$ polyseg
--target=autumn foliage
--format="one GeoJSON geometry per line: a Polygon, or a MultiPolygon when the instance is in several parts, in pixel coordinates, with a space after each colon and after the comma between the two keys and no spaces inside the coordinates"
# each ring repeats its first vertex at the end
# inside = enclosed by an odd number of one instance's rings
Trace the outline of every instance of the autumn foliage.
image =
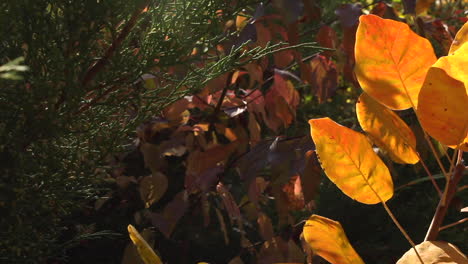
{"type": "MultiPolygon", "coordinates": [[[[156,264],[163,263],[291,263],[361,264],[366,263],[468,263],[458,236],[452,241],[442,241],[439,234],[450,228],[461,231],[466,218],[462,218],[467,167],[464,162],[464,151],[468,151],[468,55],[468,24],[462,12],[464,4],[427,1],[409,1],[348,3],[321,3],[312,0],[274,1],[261,2],[237,1],[220,2],[218,9],[207,3],[207,12],[192,18],[185,17],[156,33],[149,26],[160,18],[150,11],[165,8],[164,18],[178,15],[172,1],[159,6],[151,1],[143,1],[114,28],[101,30],[105,40],[96,44],[104,55],[83,70],[75,82],[88,89],[72,104],[67,104],[65,91],[54,102],[58,109],[67,109],[66,122],[78,117],[96,122],[100,132],[112,121],[119,128],[103,134],[93,132],[93,145],[114,138],[127,140],[118,151],[87,148],[74,158],[84,163],[89,153],[103,153],[92,169],[96,173],[95,192],[74,211],[84,223],[75,223],[72,217],[56,217],[67,225],[56,239],[65,246],[61,253],[43,259],[51,263],[66,263],[58,255],[81,261],[82,252],[118,252],[102,258],[109,262],[156,264]],[[423,233],[410,230],[394,202],[408,186],[416,186],[428,201],[420,202],[421,218],[411,220],[423,233]],[[130,58],[148,67],[139,69],[128,66],[105,83],[103,71],[117,68],[119,52],[131,54],[130,58]],[[125,236],[118,243],[93,241],[93,234],[110,229],[125,236]],[[138,34],[157,40],[159,52],[149,53],[150,43],[138,41],[138,34]],[[183,22],[211,32],[196,38],[183,22]],[[340,219],[329,216],[323,208],[339,211],[340,219]],[[362,230],[374,236],[369,242],[359,238],[362,230]],[[379,229],[366,228],[371,220],[379,219],[379,229]],[[99,119],[91,117],[110,109],[117,108],[99,119]],[[348,212],[355,208],[378,217],[348,212]],[[385,230],[387,221],[401,233],[385,230]],[[456,223],[447,223],[447,217],[459,219],[456,223]],[[403,237],[407,244],[395,246],[403,237]]],[[[88,129],[86,121],[71,126],[70,134],[88,129]]],[[[192,7],[189,0],[182,8],[201,10],[199,6],[192,7]]],[[[15,249],[22,258],[24,249],[15,249]]]]}
{"type": "MultiPolygon", "coordinates": [[[[365,204],[382,204],[412,248],[397,263],[438,263],[443,260],[452,263],[468,263],[468,259],[454,246],[446,242],[435,241],[443,219],[465,169],[462,158],[467,142],[468,122],[463,110],[467,104],[466,47],[466,23],[453,40],[449,53],[437,59],[430,42],[410,29],[407,24],[375,15],[359,15],[354,46],[344,68],[354,66],[354,71],[348,75],[363,91],[356,102],[357,119],[364,133],[343,126],[326,117],[309,120],[311,137],[315,147],[304,138],[286,140],[278,137],[266,145],[260,136],[262,124],[277,134],[280,128],[287,128],[295,119],[300,96],[293,84],[292,74],[282,69],[300,56],[295,50],[273,56],[277,67],[268,81],[273,81],[266,93],[256,90],[246,90],[240,98],[234,96],[235,92],[225,87],[221,98],[215,94],[202,98],[206,109],[213,101],[229,107],[230,111],[225,113],[232,119],[247,112],[248,120],[243,133],[241,126],[227,127],[214,121],[186,129],[195,132],[192,141],[199,140],[199,146],[185,149],[189,152],[185,180],[185,196],[201,192],[219,197],[221,207],[215,209],[226,243],[230,243],[226,226],[239,229],[242,243],[251,244],[244,231],[250,221],[257,222],[259,235],[265,240],[256,253],[258,263],[304,263],[314,263],[312,256],[317,255],[333,264],[365,263],[350,244],[340,223],[315,214],[305,222],[301,236],[302,250],[297,243],[275,234],[271,219],[262,211],[263,193],[268,191],[273,195],[280,227],[293,224],[290,211],[305,208],[315,198],[317,185],[320,180],[317,158],[324,173],[341,191],[352,199],[365,204]],[[376,152],[377,147],[396,164],[422,164],[427,168],[418,152],[415,134],[396,111],[410,108],[414,111],[432,149],[434,143],[428,136],[453,149],[454,156],[448,168],[441,167],[446,179],[445,188],[438,187],[430,171],[426,170],[441,198],[424,242],[416,246],[386,204],[395,195],[392,176],[386,164],[376,152]],[[248,190],[238,203],[223,183],[226,171],[231,166],[237,167],[241,178],[248,190]],[[257,176],[261,169],[269,166],[271,170],[270,180],[257,176]],[[227,139],[226,143],[219,145],[219,134],[227,139]],[[226,212],[229,225],[220,212],[222,208],[226,212]],[[292,161],[306,164],[296,169],[292,161]],[[232,154],[239,156],[233,161],[228,159],[232,154]],[[216,193],[209,192],[216,184],[216,193]],[[294,157],[284,156],[285,151],[294,157]],[[244,100],[246,106],[236,100],[244,100]],[[211,144],[205,138],[213,140],[211,144]]],[[[307,66],[300,60],[298,65],[303,76],[312,76],[312,84],[323,81],[315,86],[319,103],[326,100],[333,85],[330,78],[336,71],[328,51],[314,57],[307,66]]],[[[323,26],[317,34],[324,47],[337,48],[333,40],[336,36],[330,28],[323,26]]],[[[251,65],[242,72],[235,72],[222,80],[230,86],[243,74],[251,76],[260,73],[251,71],[255,66],[251,65]]],[[[265,24],[258,24],[257,28],[258,46],[272,40],[265,24]]],[[[204,225],[209,226],[210,203],[202,197],[204,225]]],[[[153,224],[167,236],[171,234],[159,220],[155,221],[153,215],[153,224]]],[[[229,263],[241,263],[237,257],[229,263]]],[[[283,40],[290,40],[287,35],[283,33],[283,40]]],[[[376,8],[390,8],[378,4],[376,8]]]]}

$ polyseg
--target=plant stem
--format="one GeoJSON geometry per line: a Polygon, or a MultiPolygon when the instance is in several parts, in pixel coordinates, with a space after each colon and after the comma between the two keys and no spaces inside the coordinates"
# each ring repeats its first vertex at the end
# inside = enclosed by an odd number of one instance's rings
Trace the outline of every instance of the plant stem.
{"type": "Polygon", "coordinates": [[[425,163],[421,157],[418,152],[416,152],[418,156],[421,163],[421,164],[428,175],[439,196],[439,198],[442,197],[442,193],[440,189],[440,188],[436,182],[434,177],[433,176],[425,163]]]}
{"type": "Polygon", "coordinates": [[[400,224],[396,218],[388,207],[385,202],[382,201],[382,204],[390,217],[391,217],[392,220],[406,239],[410,244],[415,252],[419,260],[422,264],[424,264],[424,263],[421,257],[415,247],[417,246],[415,244],[406,232],[405,230],[400,224]]]}
{"type": "Polygon", "coordinates": [[[99,71],[101,71],[104,67],[108,63],[110,59],[114,54],[120,47],[123,41],[124,41],[135,25],[137,21],[139,16],[144,13],[149,4],[149,0],[147,0],[135,11],[120,33],[117,37],[113,42],[102,58],[100,59],[93,65],[87,70],[82,81],[82,85],[85,86],[91,81],[92,81],[99,71]]]}
{"type": "Polygon", "coordinates": [[[468,217],[467,217],[453,223],[440,227],[439,231],[441,231],[448,228],[452,227],[465,222],[468,221],[468,217]]]}
{"type": "Polygon", "coordinates": [[[447,212],[450,202],[453,198],[457,190],[457,186],[461,179],[463,175],[464,170],[466,169],[462,161],[462,157],[463,151],[459,151],[457,162],[452,177],[447,180],[446,187],[442,198],[439,202],[425,238],[425,241],[435,240],[437,237],[444,218],[447,212]]]}

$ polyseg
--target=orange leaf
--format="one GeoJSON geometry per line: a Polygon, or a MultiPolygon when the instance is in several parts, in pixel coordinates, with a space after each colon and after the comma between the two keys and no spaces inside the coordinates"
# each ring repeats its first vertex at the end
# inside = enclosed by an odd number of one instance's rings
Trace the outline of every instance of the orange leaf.
{"type": "Polygon", "coordinates": [[[236,18],[236,27],[239,32],[246,26],[248,21],[248,17],[243,14],[244,13],[239,13],[239,14],[236,18]]]}
{"type": "Polygon", "coordinates": [[[359,122],[364,131],[366,131],[371,137],[375,144],[386,151],[395,162],[405,164],[416,164],[419,160],[416,150],[416,139],[412,131],[402,119],[392,111],[379,103],[363,92],[356,104],[356,111],[359,122]]]}
{"type": "Polygon", "coordinates": [[[308,120],[311,127],[311,134],[316,146],[316,151],[322,166],[328,178],[337,185],[338,188],[351,198],[366,204],[374,204],[387,201],[393,196],[393,184],[391,176],[388,169],[374,151],[366,137],[362,134],[340,125],[328,118],[308,120]]]}
{"type": "Polygon", "coordinates": [[[311,247],[315,254],[319,255],[332,264],[364,264],[363,260],[359,256],[349,242],[340,223],[318,215],[312,215],[307,221],[304,227],[303,232],[305,240],[311,247]]]}
{"type": "Polygon", "coordinates": [[[457,33],[450,48],[449,53],[450,54],[454,53],[457,49],[458,49],[466,42],[468,42],[468,22],[463,25],[463,26],[457,33]]]}
{"type": "Polygon", "coordinates": [[[418,94],[425,77],[428,69],[436,60],[432,47],[429,41],[419,36],[411,30],[406,24],[392,20],[384,19],[374,15],[365,15],[360,17],[360,21],[356,35],[355,57],[356,61],[355,72],[357,78],[364,91],[384,105],[392,109],[401,110],[417,106],[418,94]]]}
{"type": "Polygon", "coordinates": [[[468,75],[466,72],[466,65],[468,65],[468,58],[466,54],[468,51],[468,43],[466,43],[449,56],[441,57],[429,70],[419,96],[419,101],[417,113],[422,126],[430,135],[442,143],[448,145],[458,145],[464,142],[463,150],[468,150],[467,142],[468,120],[468,115],[465,114],[468,103],[468,97],[467,93],[468,85],[468,75]]]}

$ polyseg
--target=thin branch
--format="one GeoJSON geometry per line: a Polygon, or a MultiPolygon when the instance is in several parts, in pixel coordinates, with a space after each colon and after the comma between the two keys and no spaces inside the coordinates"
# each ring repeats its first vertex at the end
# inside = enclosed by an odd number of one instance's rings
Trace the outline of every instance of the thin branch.
{"type": "Polygon", "coordinates": [[[456,222],[443,226],[439,228],[439,231],[441,231],[448,228],[455,226],[459,224],[461,224],[468,221],[468,217],[467,217],[465,218],[464,218],[456,222]]]}
{"type": "Polygon", "coordinates": [[[418,152],[416,152],[418,156],[421,163],[421,164],[428,175],[428,176],[430,179],[440,198],[442,197],[442,193],[440,189],[440,188],[435,180],[435,179],[431,173],[427,166],[421,157],[418,152]]]}
{"type": "Polygon", "coordinates": [[[461,179],[465,170],[465,166],[462,161],[462,155],[463,151],[459,151],[459,153],[456,166],[452,177],[447,180],[446,186],[443,197],[440,201],[437,207],[431,223],[429,227],[428,231],[424,240],[426,241],[431,240],[436,240],[441,226],[447,212],[450,202],[453,198],[457,190],[457,186],[461,179]]]}
{"type": "Polygon", "coordinates": [[[415,247],[416,247],[415,243],[413,241],[409,236],[396,218],[388,207],[385,202],[382,201],[382,204],[390,217],[391,217],[392,220],[406,239],[410,244],[415,252],[419,260],[422,264],[424,264],[424,263],[421,257],[415,247]]]}
{"type": "Polygon", "coordinates": [[[120,47],[122,43],[126,38],[129,34],[135,25],[140,15],[145,12],[148,6],[150,1],[146,0],[132,15],[130,19],[126,24],[118,36],[113,42],[106,52],[103,57],[99,60],[87,70],[82,81],[82,85],[85,86],[94,79],[97,74],[106,66],[111,58],[120,47]]]}

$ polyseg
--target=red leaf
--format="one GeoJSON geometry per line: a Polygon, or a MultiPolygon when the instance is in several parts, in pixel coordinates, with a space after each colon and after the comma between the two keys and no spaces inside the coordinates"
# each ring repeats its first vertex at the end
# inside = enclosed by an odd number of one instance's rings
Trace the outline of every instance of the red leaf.
{"type": "Polygon", "coordinates": [[[335,64],[331,60],[323,56],[319,55],[310,60],[312,79],[313,83],[311,83],[312,88],[315,89],[315,93],[318,98],[319,103],[323,103],[325,101],[333,95],[337,88],[338,82],[338,75],[335,64]]]}
{"type": "MultiPolygon", "coordinates": [[[[323,25],[319,30],[316,37],[316,40],[319,45],[326,48],[335,49],[337,46],[337,39],[336,32],[330,27],[326,25],[323,25]]],[[[328,57],[332,56],[333,52],[334,51],[325,51],[321,53],[328,57]]]]}

